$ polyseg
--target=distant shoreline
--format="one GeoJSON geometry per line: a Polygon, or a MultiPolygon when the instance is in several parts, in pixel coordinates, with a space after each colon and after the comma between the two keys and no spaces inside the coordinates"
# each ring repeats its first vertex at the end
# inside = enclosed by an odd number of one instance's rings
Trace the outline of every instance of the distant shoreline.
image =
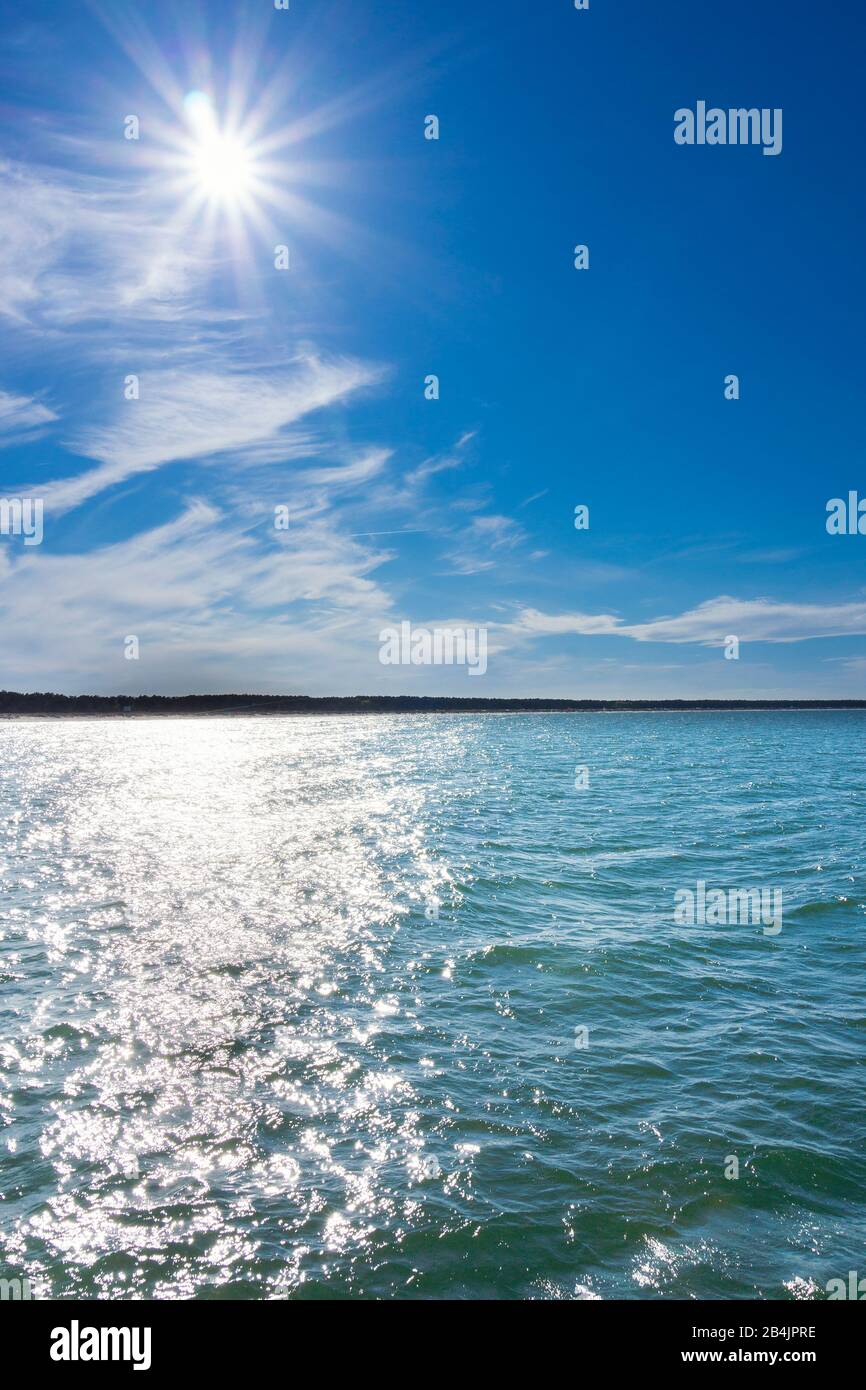
{"type": "Polygon", "coordinates": [[[866,700],[576,700],[531,698],[523,699],[462,697],[382,696],[317,697],[264,695],[118,696],[68,696],[50,693],[0,692],[0,719],[35,717],[60,718],[198,717],[205,716],[305,715],[450,714],[582,713],[775,712],[846,711],[866,711],[866,700]]]}

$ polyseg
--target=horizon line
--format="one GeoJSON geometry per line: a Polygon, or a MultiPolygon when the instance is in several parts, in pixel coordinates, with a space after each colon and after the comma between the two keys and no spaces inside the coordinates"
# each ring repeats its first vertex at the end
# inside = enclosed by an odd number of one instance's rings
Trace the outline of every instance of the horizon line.
{"type": "Polygon", "coordinates": [[[0,717],[33,714],[78,714],[131,715],[137,713],[237,714],[274,713],[526,713],[667,712],[773,712],[866,710],[866,699],[829,699],[818,697],[769,699],[693,698],[669,697],[642,699],[638,698],[502,697],[407,695],[330,695],[324,696],[233,693],[168,695],[146,694],[137,695],[117,694],[109,695],[0,691],[0,717]]]}

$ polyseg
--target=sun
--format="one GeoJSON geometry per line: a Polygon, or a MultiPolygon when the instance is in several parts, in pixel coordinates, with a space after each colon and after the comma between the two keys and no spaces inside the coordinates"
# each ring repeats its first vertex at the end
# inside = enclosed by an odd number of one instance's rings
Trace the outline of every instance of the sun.
{"type": "MultiPolygon", "coordinates": [[[[204,272],[219,277],[220,287],[259,310],[265,293],[258,268],[280,249],[315,239],[343,252],[357,243],[357,223],[310,193],[324,189],[338,196],[351,176],[351,163],[301,154],[303,143],[350,119],[353,105],[329,102],[322,107],[299,111],[286,111],[286,88],[297,84],[284,60],[266,77],[258,75],[256,46],[239,42],[222,67],[192,42],[182,75],[173,71],[153,40],[139,66],[164,106],[146,112],[147,140],[135,154],[142,174],[141,192],[151,196],[163,215],[165,230],[184,242],[191,257],[200,256],[204,272]]],[[[129,150],[123,148],[124,172],[129,167],[129,150]]]]}
{"type": "Polygon", "coordinates": [[[256,185],[256,163],[253,149],[239,135],[220,127],[210,98],[204,93],[196,91],[188,94],[183,101],[191,132],[188,150],[188,171],[193,190],[206,201],[227,206],[242,205],[251,197],[256,185]]]}
{"type": "Polygon", "coordinates": [[[193,153],[194,177],[201,191],[210,198],[224,202],[238,201],[252,186],[252,167],[248,150],[236,139],[217,134],[211,138],[202,141],[193,153]]]}

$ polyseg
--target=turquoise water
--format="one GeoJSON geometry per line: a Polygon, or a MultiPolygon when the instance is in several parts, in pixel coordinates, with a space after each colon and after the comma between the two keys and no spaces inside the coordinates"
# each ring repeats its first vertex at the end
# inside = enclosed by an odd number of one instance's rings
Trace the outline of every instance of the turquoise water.
{"type": "Polygon", "coordinates": [[[866,858],[866,714],[849,713],[276,718],[0,723],[0,1276],[29,1276],[36,1297],[824,1298],[827,1279],[866,1269],[864,862],[866,858]],[[674,894],[703,880],[712,888],[780,888],[785,916],[776,936],[754,922],[684,925],[674,921],[674,894]],[[575,789],[575,767],[588,767],[589,786],[575,789]]]}

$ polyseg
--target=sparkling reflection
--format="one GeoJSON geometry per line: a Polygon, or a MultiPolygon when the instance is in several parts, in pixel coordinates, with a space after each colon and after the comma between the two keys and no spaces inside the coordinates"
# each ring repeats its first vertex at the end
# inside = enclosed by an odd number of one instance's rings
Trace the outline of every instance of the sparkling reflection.
{"type": "Polygon", "coordinates": [[[853,754],[862,724],[820,715],[757,717],[752,738],[732,738],[723,718],[286,718],[0,721],[0,1274],[29,1276],[35,1296],[96,1297],[810,1297],[834,1271],[855,1268],[864,1211],[860,1074],[864,1010],[861,774],[853,754]],[[672,887],[707,873],[736,883],[744,823],[755,880],[785,885],[786,934],[770,953],[762,935],[712,938],[671,924],[672,887]],[[832,786],[803,785],[799,770],[822,762],[836,769],[832,786]],[[593,763],[593,792],[572,794],[574,763],[593,763]],[[723,1181],[726,1153],[741,1154],[740,1183],[723,1181]],[[575,1027],[587,1024],[592,1046],[575,1050],[575,1027]]]}

